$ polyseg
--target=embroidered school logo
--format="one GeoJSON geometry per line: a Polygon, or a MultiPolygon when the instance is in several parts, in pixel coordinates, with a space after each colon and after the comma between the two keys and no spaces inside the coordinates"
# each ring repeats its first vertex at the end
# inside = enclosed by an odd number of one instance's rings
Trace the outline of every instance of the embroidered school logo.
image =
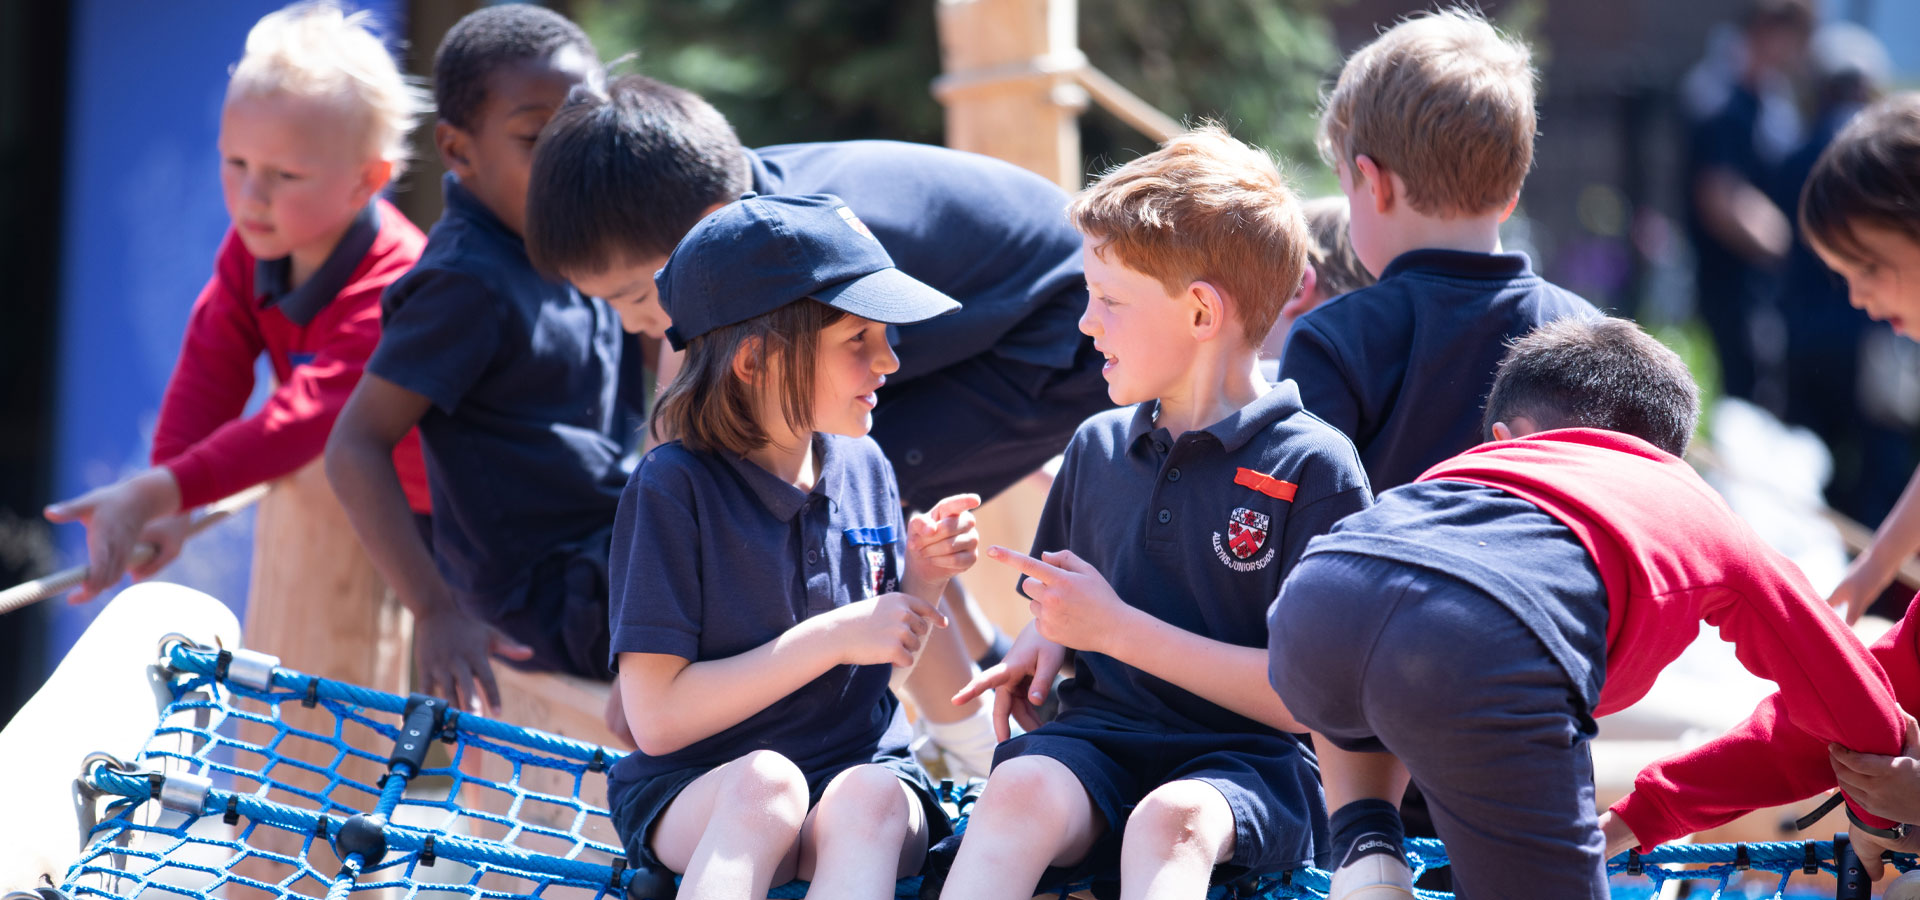
{"type": "Polygon", "coordinates": [[[869,598],[893,591],[896,583],[891,574],[886,548],[879,546],[869,546],[864,548],[868,566],[868,576],[869,598]]]}
{"type": "Polygon", "coordinates": [[[868,227],[857,216],[850,208],[842,206],[838,208],[837,212],[846,223],[855,231],[871,239],[876,239],[868,227]]]}
{"type": "Polygon", "coordinates": [[[1268,515],[1242,507],[1233,510],[1229,517],[1224,546],[1220,532],[1213,532],[1213,547],[1221,562],[1236,571],[1245,572],[1256,571],[1268,565],[1275,556],[1275,548],[1265,546],[1270,531],[1271,519],[1268,515]],[[1261,554],[1263,546],[1267,552],[1261,554]]]}

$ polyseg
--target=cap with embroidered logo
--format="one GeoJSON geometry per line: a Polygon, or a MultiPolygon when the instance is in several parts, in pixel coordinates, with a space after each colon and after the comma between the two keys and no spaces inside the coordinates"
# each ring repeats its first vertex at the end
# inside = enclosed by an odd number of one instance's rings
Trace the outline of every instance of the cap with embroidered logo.
{"type": "Polygon", "coordinates": [[[745,321],[808,297],[858,316],[886,324],[909,324],[957,311],[961,305],[939,291],[900,271],[879,241],[841,198],[828,194],[764,197],[748,194],[705,217],[681,240],[655,278],[660,302],[673,323],[666,336],[675,349],[683,349],[688,341],[721,327],[745,321]]]}

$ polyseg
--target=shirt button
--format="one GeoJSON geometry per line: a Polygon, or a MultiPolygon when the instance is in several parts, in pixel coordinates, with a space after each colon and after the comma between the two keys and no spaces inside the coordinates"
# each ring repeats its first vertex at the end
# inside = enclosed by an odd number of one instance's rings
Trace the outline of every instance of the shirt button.
{"type": "Polygon", "coordinates": [[[819,555],[818,551],[809,549],[807,552],[806,557],[808,564],[817,564],[819,559],[819,555]]]}
{"type": "Polygon", "coordinates": [[[1181,473],[1177,467],[1169,470],[1165,478],[1170,482],[1177,482],[1181,477],[1181,473]]]}
{"type": "Polygon", "coordinates": [[[1166,453],[1169,449],[1167,444],[1156,440],[1153,444],[1155,451],[1159,453],[1166,453]]]}
{"type": "Polygon", "coordinates": [[[1163,508],[1158,512],[1157,519],[1162,524],[1166,524],[1170,522],[1172,515],[1169,509],[1163,508]]]}

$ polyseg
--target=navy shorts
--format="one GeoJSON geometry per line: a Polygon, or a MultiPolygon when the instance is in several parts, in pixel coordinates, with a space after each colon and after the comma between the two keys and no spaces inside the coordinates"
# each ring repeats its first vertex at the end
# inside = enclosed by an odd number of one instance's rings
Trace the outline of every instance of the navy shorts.
{"type": "Polygon", "coordinates": [[[894,468],[902,499],[910,509],[926,510],[947,496],[974,492],[989,500],[1063,451],[1080,424],[1089,416],[1113,407],[1102,371],[1103,358],[1085,338],[1070,369],[1057,369],[1004,358],[988,352],[880,391],[871,433],[894,468]]]}
{"type": "MultiPolygon", "coordinates": [[[[628,784],[610,783],[610,817],[621,839],[630,865],[667,871],[650,847],[651,829],[681,791],[694,781],[717,767],[696,767],[662,774],[628,784]]],[[[871,764],[882,766],[892,772],[908,787],[920,804],[927,824],[928,846],[952,834],[952,823],[940,802],[937,789],[928,773],[910,755],[883,753],[872,758],[871,764]]],[[[809,807],[818,803],[822,794],[834,777],[853,766],[845,765],[806,773],[810,796],[809,807]]]]}
{"type": "Polygon", "coordinates": [[[611,681],[608,558],[612,526],[584,540],[553,551],[534,564],[518,608],[486,619],[506,636],[533,649],[534,655],[527,661],[500,660],[503,664],[534,671],[558,671],[602,681],[611,681]]]}
{"type": "Polygon", "coordinates": [[[1590,744],[1595,728],[1572,680],[1520,618],[1494,597],[1432,569],[1364,555],[1329,552],[1306,555],[1290,574],[1273,608],[1270,670],[1274,685],[1296,719],[1345,750],[1396,754],[1428,801],[1436,831],[1447,846],[1457,897],[1528,897],[1607,899],[1603,839],[1597,823],[1590,744]]]}
{"type": "Polygon", "coordinates": [[[1038,888],[1042,893],[1086,880],[1101,882],[1118,879],[1120,852],[1126,821],[1136,804],[1155,788],[1176,780],[1199,781],[1219,790],[1233,812],[1235,831],[1234,857],[1214,871],[1216,883],[1313,864],[1328,844],[1327,817],[1315,759],[1301,742],[1274,734],[1158,733],[1119,729],[1108,723],[1072,716],[1003,742],[995,751],[995,766],[1019,756],[1043,756],[1060,762],[1078,778],[1108,829],[1079,865],[1048,869],[1038,888]]]}

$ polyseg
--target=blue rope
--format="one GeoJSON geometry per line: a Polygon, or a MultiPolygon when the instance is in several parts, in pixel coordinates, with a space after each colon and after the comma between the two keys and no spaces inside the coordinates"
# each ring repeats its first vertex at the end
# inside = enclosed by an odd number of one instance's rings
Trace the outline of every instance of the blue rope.
{"type": "MultiPolygon", "coordinates": [[[[614,751],[471,714],[450,714],[440,737],[451,741],[453,764],[419,771],[400,761],[378,789],[339,775],[339,761],[350,758],[386,763],[383,756],[352,746],[348,727],[393,740],[408,698],[276,668],[266,691],[255,691],[221,679],[219,652],[176,644],[168,650],[174,698],[155,737],[188,738],[196,747],[191,753],[154,749],[142,759],[169,770],[196,769],[218,781],[185,822],[165,827],[137,823],[130,814],[153,797],[150,776],[100,764],[87,777],[95,789],[117,797],[63,886],[75,897],[133,900],[149,889],[206,900],[223,884],[237,884],[285,899],[324,887],[327,900],[346,900],[353,891],[401,889],[408,900],[422,892],[451,892],[473,900],[537,897],[550,886],[586,888],[602,899],[624,892],[636,874],[621,864],[601,864],[585,854],[618,860],[621,848],[583,835],[589,818],[611,824],[606,811],[581,800],[581,787],[624,755],[614,751]],[[306,859],[314,841],[335,834],[367,804],[342,798],[347,791],[368,795],[372,812],[385,818],[386,855],[372,864],[349,852],[338,874],[317,873],[306,859]],[[285,723],[278,711],[289,701],[324,709],[333,716],[331,733],[304,730],[285,723]],[[511,779],[496,783],[461,771],[466,754],[477,750],[511,762],[511,779]],[[246,839],[262,827],[305,836],[296,856],[255,848],[246,839]],[[511,798],[505,815],[460,806],[461,792],[472,788],[511,798]],[[571,786],[567,796],[536,791],[521,782],[534,769],[561,773],[571,786]],[[406,797],[408,786],[429,775],[452,782],[447,800],[406,797]],[[193,830],[206,817],[248,820],[236,840],[193,830]],[[545,804],[571,815],[571,824],[559,829],[524,819],[532,804],[545,804]],[[438,883],[427,870],[442,859],[473,869],[465,884],[438,883]],[[439,811],[448,819],[440,828],[391,821],[402,808],[439,811]],[[235,869],[245,860],[258,860],[292,872],[274,884],[235,869]],[[274,779],[283,768],[327,779],[324,789],[305,789],[274,779]],[[288,755],[296,744],[312,744],[333,756],[325,765],[288,755]],[[134,834],[168,844],[160,850],[120,846],[120,839],[134,834]],[[257,744],[233,733],[244,726],[273,730],[273,738],[257,744]],[[182,872],[207,876],[213,884],[197,889],[177,884],[182,872]],[[448,830],[464,821],[466,829],[505,832],[497,841],[448,830]],[[528,838],[566,848],[546,853],[519,845],[528,838]],[[318,808],[304,809],[268,798],[273,790],[318,808]],[[233,697],[266,705],[265,715],[235,706],[233,697]],[[96,875],[119,887],[110,890],[88,882],[96,875]],[[262,759],[256,770],[242,763],[251,755],[262,759]],[[250,780],[258,790],[239,789],[250,780]],[[224,855],[225,862],[200,861],[224,855]]],[[[1809,865],[1835,872],[1833,841],[1663,846],[1608,862],[1610,876],[1631,872],[1647,879],[1655,891],[1673,879],[1716,883],[1722,892],[1746,870],[1779,874],[1778,897],[1794,873],[1809,865]]],[[[1331,875],[1320,869],[1304,868],[1209,892],[1213,900],[1325,898],[1331,875]]],[[[1410,839],[1407,859],[1417,874],[1450,865],[1445,849],[1436,840],[1410,839]]],[[[943,799],[959,813],[956,830],[965,831],[971,796],[948,784],[943,799]]],[[[808,886],[796,881],[770,891],[772,900],[799,900],[808,886]]],[[[900,898],[917,897],[921,879],[909,877],[896,886],[900,898]]],[[[1446,900],[1452,895],[1420,890],[1422,900],[1446,900]]],[[[1893,860],[1902,871],[1914,867],[1912,856],[1893,860]]]]}

